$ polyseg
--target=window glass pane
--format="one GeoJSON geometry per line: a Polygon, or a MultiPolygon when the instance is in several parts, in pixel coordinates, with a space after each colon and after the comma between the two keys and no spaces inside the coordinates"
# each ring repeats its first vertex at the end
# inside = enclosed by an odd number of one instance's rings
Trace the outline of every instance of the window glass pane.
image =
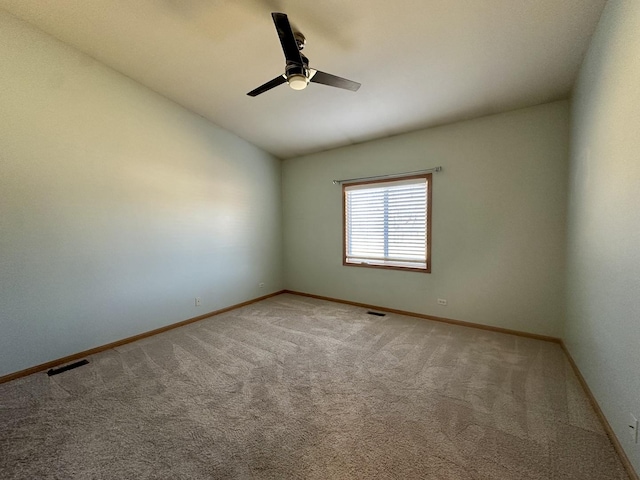
{"type": "Polygon", "coordinates": [[[427,236],[427,183],[425,178],[345,186],[345,250],[347,263],[400,266],[415,268],[426,268],[427,236]]]}

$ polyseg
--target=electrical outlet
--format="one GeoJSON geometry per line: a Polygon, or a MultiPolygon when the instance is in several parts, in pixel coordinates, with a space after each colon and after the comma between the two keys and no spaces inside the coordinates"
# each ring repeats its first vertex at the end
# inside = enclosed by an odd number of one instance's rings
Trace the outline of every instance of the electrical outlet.
{"type": "Polygon", "coordinates": [[[259,288],[264,288],[265,284],[262,282],[258,284],[259,288]]]}
{"type": "Polygon", "coordinates": [[[199,297],[195,297],[195,306],[201,306],[201,298],[199,297]]]}
{"type": "Polygon", "coordinates": [[[629,426],[629,432],[634,443],[638,443],[638,426],[639,426],[637,418],[632,414],[630,415],[631,419],[629,426]]]}
{"type": "Polygon", "coordinates": [[[438,304],[441,305],[446,306],[447,304],[447,300],[445,299],[438,298],[437,301],[438,304]]]}

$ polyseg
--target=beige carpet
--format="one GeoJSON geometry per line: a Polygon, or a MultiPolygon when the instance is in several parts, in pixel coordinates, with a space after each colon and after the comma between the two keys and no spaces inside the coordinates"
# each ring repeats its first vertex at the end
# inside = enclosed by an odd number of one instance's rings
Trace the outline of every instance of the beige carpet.
{"type": "Polygon", "coordinates": [[[51,377],[43,373],[0,385],[0,479],[449,479],[571,479],[588,480],[627,479],[625,473],[558,344],[550,343],[390,314],[385,317],[369,316],[364,309],[291,295],[280,296],[88,358],[91,364],[51,377]]]}

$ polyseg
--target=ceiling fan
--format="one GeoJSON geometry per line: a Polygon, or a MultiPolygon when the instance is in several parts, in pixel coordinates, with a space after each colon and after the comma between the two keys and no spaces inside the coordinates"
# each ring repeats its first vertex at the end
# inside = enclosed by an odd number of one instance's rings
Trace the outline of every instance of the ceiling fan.
{"type": "Polygon", "coordinates": [[[317,70],[309,68],[309,60],[301,52],[305,45],[306,39],[302,33],[293,31],[289,22],[287,15],[283,13],[273,12],[272,16],[282,47],[286,61],[285,73],[273,79],[248,93],[247,95],[254,97],[286,82],[293,90],[301,90],[307,87],[309,82],[322,84],[353,91],[357,91],[362,84],[347,79],[317,70]]]}

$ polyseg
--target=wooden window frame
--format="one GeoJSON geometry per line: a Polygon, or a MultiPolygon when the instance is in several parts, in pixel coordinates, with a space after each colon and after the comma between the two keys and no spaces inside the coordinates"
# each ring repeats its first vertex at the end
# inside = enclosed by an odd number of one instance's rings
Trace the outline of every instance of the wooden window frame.
{"type": "Polygon", "coordinates": [[[343,266],[380,269],[405,271],[427,273],[431,273],[432,262],[431,257],[432,231],[432,173],[423,174],[385,179],[346,183],[342,184],[342,232],[343,254],[343,266]],[[376,265],[361,263],[351,263],[347,262],[347,228],[346,223],[347,219],[346,206],[346,188],[358,185],[377,184],[403,181],[415,179],[426,179],[426,203],[426,245],[425,268],[407,267],[391,265],[376,265]]]}

